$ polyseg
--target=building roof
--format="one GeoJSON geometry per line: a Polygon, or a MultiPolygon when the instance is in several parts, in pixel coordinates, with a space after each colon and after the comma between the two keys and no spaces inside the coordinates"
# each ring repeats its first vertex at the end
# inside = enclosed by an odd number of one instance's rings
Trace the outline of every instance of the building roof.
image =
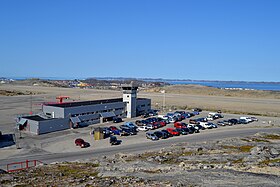
{"type": "Polygon", "coordinates": [[[49,106],[54,106],[63,108],[74,107],[83,106],[92,105],[103,104],[110,103],[123,102],[123,99],[121,98],[114,98],[116,99],[112,99],[98,100],[89,101],[73,102],[62,103],[50,104],[46,104],[49,106]]]}
{"type": "Polygon", "coordinates": [[[50,120],[48,117],[47,119],[42,117],[38,115],[34,115],[32,116],[23,116],[22,118],[31,120],[38,121],[50,120]]]}

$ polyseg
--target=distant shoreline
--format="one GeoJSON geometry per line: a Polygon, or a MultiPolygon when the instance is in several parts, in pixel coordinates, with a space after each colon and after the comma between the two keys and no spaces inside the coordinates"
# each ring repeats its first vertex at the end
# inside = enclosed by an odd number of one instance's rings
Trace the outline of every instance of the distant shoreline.
{"type": "Polygon", "coordinates": [[[140,78],[122,77],[0,77],[0,79],[4,78],[9,79],[19,80],[32,79],[52,80],[75,80],[75,79],[79,80],[83,80],[87,79],[92,78],[100,80],[139,80],[155,82],[212,82],[231,83],[245,83],[264,84],[280,84],[280,82],[274,81],[237,81],[231,80],[233,81],[219,80],[205,80],[185,79],[174,79],[154,78],[140,78]]]}
{"type": "MultiPolygon", "coordinates": [[[[167,84],[176,85],[180,84],[185,85],[189,84],[192,85],[199,85],[218,88],[220,89],[239,90],[257,90],[276,91],[280,91],[280,82],[267,82],[245,81],[224,81],[214,80],[216,81],[210,80],[195,80],[167,79],[162,79],[140,78],[133,78],[113,77],[92,77],[94,78],[78,79],[79,80],[94,79],[98,80],[109,81],[130,81],[130,80],[150,82],[159,82],[163,84],[161,85],[167,84]]],[[[41,77],[37,78],[25,77],[17,77],[1,78],[0,76],[0,81],[5,79],[20,80],[34,79],[47,80],[53,81],[57,80],[62,81],[66,80],[71,81],[76,79],[74,78],[52,77],[41,77]]]]}

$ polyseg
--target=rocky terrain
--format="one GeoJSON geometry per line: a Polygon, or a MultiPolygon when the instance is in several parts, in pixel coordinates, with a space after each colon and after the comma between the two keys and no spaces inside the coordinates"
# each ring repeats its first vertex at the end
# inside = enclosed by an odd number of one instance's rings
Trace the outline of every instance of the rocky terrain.
{"type": "Polygon", "coordinates": [[[250,137],[225,139],[217,141],[191,144],[187,142],[182,143],[166,148],[143,153],[133,154],[127,154],[121,153],[107,157],[102,158],[64,163],[55,163],[48,165],[44,165],[14,173],[4,173],[0,174],[0,185],[3,186],[278,186],[280,182],[280,134],[270,134],[260,133],[250,137]]]}

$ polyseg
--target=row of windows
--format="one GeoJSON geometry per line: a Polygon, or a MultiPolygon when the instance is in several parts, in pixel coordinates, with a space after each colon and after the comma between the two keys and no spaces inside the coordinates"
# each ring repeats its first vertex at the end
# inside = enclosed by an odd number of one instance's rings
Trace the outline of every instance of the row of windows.
{"type": "Polygon", "coordinates": [[[99,111],[91,112],[84,113],[78,114],[72,114],[71,117],[76,117],[86,115],[98,114],[106,112],[112,112],[122,110],[123,112],[124,108],[117,108],[115,109],[111,109],[99,111]]]}

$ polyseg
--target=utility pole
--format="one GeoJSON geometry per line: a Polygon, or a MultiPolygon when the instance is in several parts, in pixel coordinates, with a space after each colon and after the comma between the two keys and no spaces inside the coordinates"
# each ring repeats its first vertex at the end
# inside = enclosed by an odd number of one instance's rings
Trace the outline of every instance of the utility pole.
{"type": "Polygon", "coordinates": [[[32,114],[32,94],[31,92],[30,99],[30,112],[29,112],[31,116],[32,114]]]}

